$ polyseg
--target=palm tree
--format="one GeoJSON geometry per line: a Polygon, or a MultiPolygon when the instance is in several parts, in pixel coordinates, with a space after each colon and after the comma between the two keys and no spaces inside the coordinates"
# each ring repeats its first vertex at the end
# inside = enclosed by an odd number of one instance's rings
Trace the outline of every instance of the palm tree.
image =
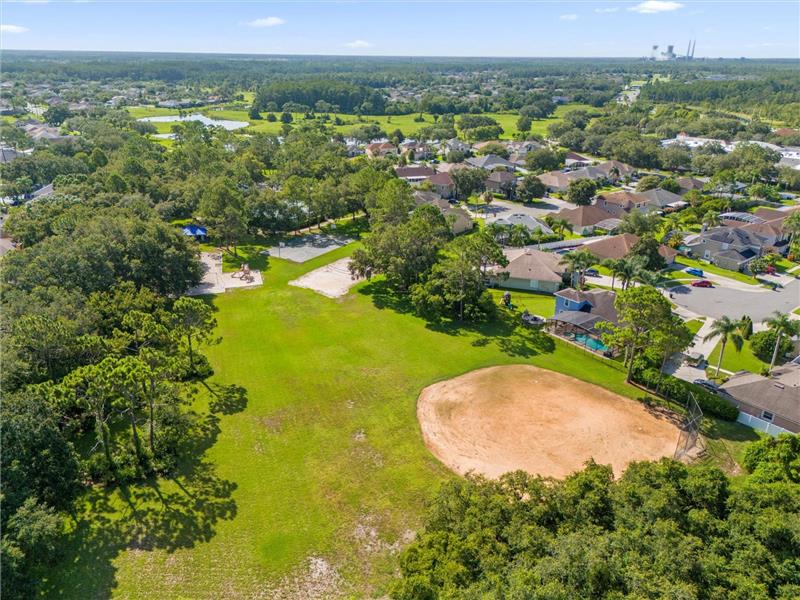
{"type": "Polygon", "coordinates": [[[612,277],[611,287],[614,291],[616,277],[621,274],[622,270],[623,259],[616,259],[610,258],[604,260],[601,264],[605,267],[611,271],[612,277]]]}
{"type": "Polygon", "coordinates": [[[729,340],[733,343],[737,351],[741,351],[744,341],[740,332],[740,322],[737,320],[733,320],[726,316],[724,316],[719,319],[715,320],[708,335],[704,336],[704,341],[708,341],[716,338],[720,338],[721,342],[720,354],[716,368],[716,375],[719,376],[721,364],[726,346],[729,340]]]}
{"type": "Polygon", "coordinates": [[[643,256],[633,255],[620,259],[619,270],[618,274],[622,282],[622,289],[624,290],[628,289],[629,285],[644,268],[646,260],[643,256]]]}
{"type": "Polygon", "coordinates": [[[525,246],[530,240],[530,233],[526,227],[522,223],[518,223],[511,226],[508,238],[508,243],[510,246],[519,247],[525,246]]]}
{"type": "Polygon", "coordinates": [[[585,271],[590,267],[597,263],[597,257],[588,250],[584,249],[582,250],[575,250],[564,255],[561,262],[567,265],[569,270],[572,275],[572,286],[580,288],[583,284],[585,271]],[[575,277],[576,273],[578,275],[577,284],[575,277]]]}
{"type": "Polygon", "coordinates": [[[781,340],[783,335],[791,336],[797,334],[800,329],[800,323],[789,318],[789,315],[775,311],[771,317],[762,322],[767,325],[768,329],[776,333],[776,340],[774,349],[768,371],[772,370],[776,362],[781,340]]]}
{"type": "Polygon", "coordinates": [[[721,224],[720,216],[718,212],[711,210],[709,210],[703,218],[702,227],[702,231],[705,231],[709,228],[717,226],[721,224]]]}
{"type": "Polygon", "coordinates": [[[565,231],[573,232],[573,226],[570,222],[565,219],[558,218],[548,215],[544,220],[554,232],[561,237],[563,237],[565,231]]]}
{"type": "Polygon", "coordinates": [[[785,232],[790,233],[790,238],[789,243],[791,244],[800,233],[800,211],[795,211],[784,220],[782,226],[785,232]]]}

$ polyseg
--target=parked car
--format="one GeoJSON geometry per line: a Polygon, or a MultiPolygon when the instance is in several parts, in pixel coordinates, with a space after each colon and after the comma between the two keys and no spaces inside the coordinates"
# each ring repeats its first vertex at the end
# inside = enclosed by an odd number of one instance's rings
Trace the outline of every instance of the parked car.
{"type": "Polygon", "coordinates": [[[594,277],[600,277],[600,273],[597,269],[591,268],[590,268],[585,271],[585,275],[587,276],[594,277]]]}
{"type": "Polygon", "coordinates": [[[707,288],[713,288],[713,284],[708,280],[696,280],[698,281],[693,281],[691,284],[692,287],[707,288]]]}
{"type": "Polygon", "coordinates": [[[685,272],[698,277],[703,277],[705,273],[701,270],[696,268],[687,268],[686,267],[685,272]]]}
{"type": "Polygon", "coordinates": [[[694,379],[693,384],[697,385],[715,393],[719,390],[719,385],[710,380],[702,379],[694,379]]]}

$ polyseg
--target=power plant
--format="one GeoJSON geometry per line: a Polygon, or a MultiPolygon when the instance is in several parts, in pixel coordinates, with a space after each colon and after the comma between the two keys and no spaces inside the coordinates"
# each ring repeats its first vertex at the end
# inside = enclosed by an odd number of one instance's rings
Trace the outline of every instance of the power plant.
{"type": "Polygon", "coordinates": [[[674,52],[674,45],[668,45],[666,51],[660,52],[658,51],[659,45],[653,45],[649,59],[651,60],[660,62],[665,61],[693,60],[694,58],[696,43],[696,39],[689,41],[686,54],[684,55],[679,55],[674,52]]]}

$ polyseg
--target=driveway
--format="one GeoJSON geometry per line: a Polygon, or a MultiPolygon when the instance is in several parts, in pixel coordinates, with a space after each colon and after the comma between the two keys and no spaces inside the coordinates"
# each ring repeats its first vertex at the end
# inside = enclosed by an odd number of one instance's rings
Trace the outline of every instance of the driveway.
{"type": "Polygon", "coordinates": [[[718,286],[711,288],[698,288],[687,286],[677,286],[669,289],[674,303],[696,314],[717,318],[727,315],[733,318],[739,318],[744,315],[750,316],[755,323],[766,318],[776,311],[788,313],[800,305],[800,281],[794,279],[783,288],[773,291],[762,288],[756,288],[751,291],[737,288],[718,286]]]}
{"type": "Polygon", "coordinates": [[[474,211],[468,206],[467,207],[471,215],[475,218],[484,218],[488,224],[500,218],[504,218],[517,213],[524,214],[536,218],[541,218],[545,216],[559,211],[564,208],[573,208],[575,206],[561,199],[546,197],[539,202],[529,203],[515,202],[496,199],[490,204],[486,210],[474,211]]]}

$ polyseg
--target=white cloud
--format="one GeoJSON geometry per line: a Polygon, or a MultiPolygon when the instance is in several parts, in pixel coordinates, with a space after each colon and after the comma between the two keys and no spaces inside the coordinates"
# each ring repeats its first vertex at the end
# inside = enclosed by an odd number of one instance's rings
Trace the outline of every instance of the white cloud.
{"type": "Polygon", "coordinates": [[[663,12],[673,11],[683,7],[682,3],[669,0],[647,0],[628,9],[628,10],[644,14],[655,14],[663,12]]]}
{"type": "Polygon", "coordinates": [[[285,19],[278,17],[274,16],[270,16],[265,18],[256,19],[247,23],[248,26],[257,28],[270,27],[278,26],[286,23],[285,19]]]}
{"type": "Polygon", "coordinates": [[[578,19],[578,15],[576,14],[563,14],[559,17],[561,21],[562,20],[569,21],[574,21],[578,19]]]}
{"type": "Polygon", "coordinates": [[[373,44],[367,41],[363,40],[355,40],[344,44],[345,47],[356,49],[360,49],[369,48],[373,46],[373,44]]]}
{"type": "Polygon", "coordinates": [[[601,13],[599,14],[609,13],[613,13],[619,11],[619,7],[611,7],[607,8],[598,8],[593,11],[596,13],[601,13]]]}
{"type": "Polygon", "coordinates": [[[0,27],[0,32],[10,34],[18,34],[27,32],[30,30],[26,27],[9,24],[2,24],[0,27]]]}

